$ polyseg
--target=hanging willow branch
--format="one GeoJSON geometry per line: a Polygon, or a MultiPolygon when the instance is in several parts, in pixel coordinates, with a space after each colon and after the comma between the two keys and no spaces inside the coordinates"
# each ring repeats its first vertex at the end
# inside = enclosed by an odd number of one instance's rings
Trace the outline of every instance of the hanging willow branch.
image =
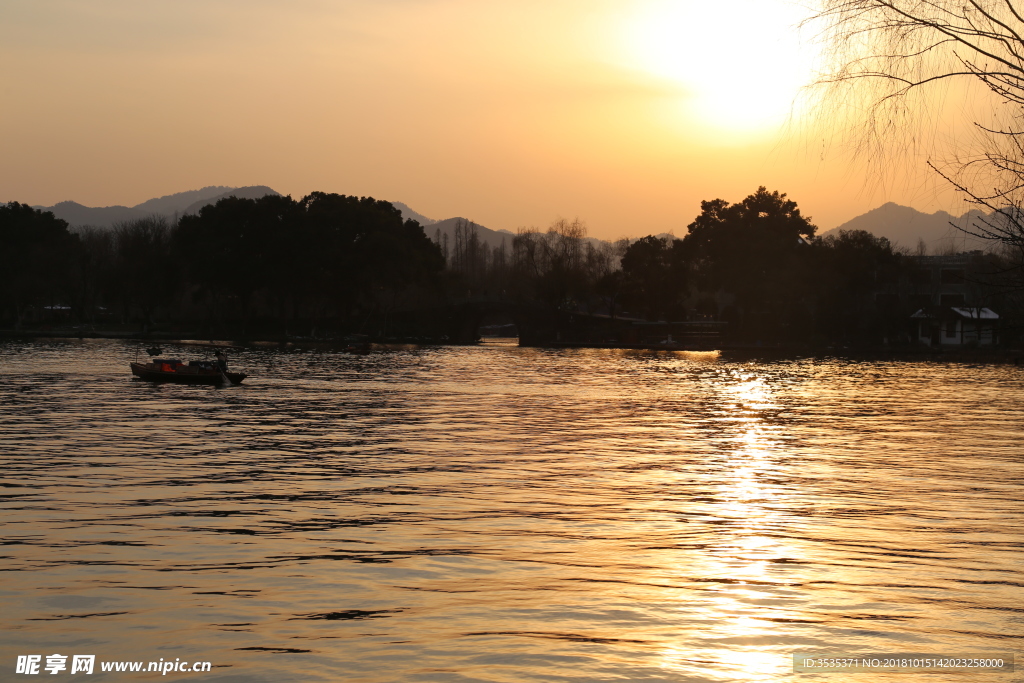
{"type": "Polygon", "coordinates": [[[838,110],[865,107],[853,113],[863,125],[855,130],[861,152],[872,154],[875,163],[889,163],[931,141],[932,150],[943,149],[927,163],[933,172],[979,210],[972,212],[968,226],[954,225],[965,233],[991,242],[1004,257],[991,277],[1024,311],[1024,10],[1024,0],[819,0],[821,9],[813,21],[822,26],[832,68],[818,81],[825,87],[826,101],[838,110]],[[959,126],[952,146],[945,143],[927,123],[940,115],[943,97],[953,94],[966,98],[959,110],[966,113],[968,126],[959,126]]]}
{"type": "Polygon", "coordinates": [[[963,230],[969,234],[995,242],[1019,265],[1024,282],[1024,2],[1019,0],[821,0],[821,10],[813,20],[823,26],[832,67],[821,79],[832,102],[843,102],[854,86],[861,97],[867,96],[862,140],[886,150],[920,142],[921,126],[915,125],[929,116],[936,85],[964,82],[966,87],[955,92],[990,93],[991,111],[984,110],[971,124],[975,134],[950,151],[951,159],[941,162],[929,161],[930,168],[985,214],[963,230]]]}

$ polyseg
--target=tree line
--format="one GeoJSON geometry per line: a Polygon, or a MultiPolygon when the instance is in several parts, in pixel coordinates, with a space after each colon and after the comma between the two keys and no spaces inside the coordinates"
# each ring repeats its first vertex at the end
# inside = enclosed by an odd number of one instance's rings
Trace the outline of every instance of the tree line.
{"type": "Polygon", "coordinates": [[[159,322],[182,322],[207,330],[232,330],[246,334],[260,332],[315,334],[317,329],[359,330],[399,305],[412,305],[436,292],[444,266],[443,256],[415,221],[406,221],[390,203],[373,199],[315,192],[299,200],[275,195],[256,199],[226,198],[172,224],[158,216],[114,225],[113,229],[82,228],[72,232],[64,221],[15,201],[0,208],[0,252],[4,267],[0,282],[0,320],[16,329],[34,320],[55,316],[54,310],[68,310],[67,317],[81,324],[130,323],[146,329],[159,322]]]}
{"type": "MultiPolygon", "coordinates": [[[[399,329],[403,312],[438,310],[464,301],[506,301],[563,316],[579,315],[655,321],[725,321],[732,338],[752,341],[869,344],[907,340],[910,316],[921,303],[912,296],[919,259],[862,230],[817,237],[815,226],[786,195],[761,188],[736,204],[719,199],[704,202],[683,239],[653,235],[612,243],[589,239],[582,221],[557,220],[546,230],[522,229],[508,242],[492,248],[480,239],[473,224],[459,221],[449,241],[436,232],[432,240],[417,222],[405,219],[389,202],[317,192],[297,200],[277,195],[254,199],[226,198],[172,224],[157,217],[118,224],[111,229],[81,228],[74,231],[52,215],[15,202],[0,207],[0,325],[17,329],[34,323],[59,321],[97,328],[114,323],[145,329],[167,324],[211,334],[256,335],[437,334],[437,329],[399,329]]],[[[1014,272],[1005,258],[992,256],[985,302],[1011,314],[1012,286],[1001,274],[1014,272]]]]}
{"type": "MultiPolygon", "coordinates": [[[[653,235],[613,243],[588,241],[583,223],[558,220],[545,232],[524,228],[506,245],[488,251],[473,234],[473,225],[466,222],[452,244],[437,243],[450,248],[448,275],[456,278],[468,296],[498,292],[508,299],[540,305],[569,314],[575,312],[652,321],[727,321],[729,336],[736,341],[867,345],[910,341],[912,313],[921,309],[938,309],[932,287],[920,285],[932,272],[918,255],[864,231],[842,231],[822,237],[808,217],[784,194],[761,188],[739,202],[705,201],[683,238],[653,235]]],[[[1009,339],[1021,311],[1019,271],[1014,265],[1013,250],[972,257],[971,303],[996,308],[1004,319],[1003,329],[1009,339]]]]}

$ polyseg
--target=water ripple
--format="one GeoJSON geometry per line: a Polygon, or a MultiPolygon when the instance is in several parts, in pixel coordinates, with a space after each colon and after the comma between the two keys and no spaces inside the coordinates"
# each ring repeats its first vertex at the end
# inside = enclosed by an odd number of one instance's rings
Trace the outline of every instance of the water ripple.
{"type": "MultiPolygon", "coordinates": [[[[1024,370],[1015,367],[811,358],[766,361],[670,352],[522,349],[510,345],[389,351],[360,356],[314,350],[238,349],[231,360],[251,374],[243,386],[219,388],[146,384],[125,372],[136,349],[115,341],[0,343],[0,496],[5,639],[2,658],[57,652],[96,654],[100,660],[179,658],[213,662],[223,680],[279,681],[770,681],[788,679],[793,651],[974,653],[1018,651],[1024,634],[1020,590],[1024,585],[1024,462],[1020,449],[1024,370]]],[[[196,348],[167,346],[168,353],[195,358],[196,348]]],[[[888,678],[861,673],[863,683],[888,678]]],[[[928,680],[962,680],[938,673],[928,680]]]]}

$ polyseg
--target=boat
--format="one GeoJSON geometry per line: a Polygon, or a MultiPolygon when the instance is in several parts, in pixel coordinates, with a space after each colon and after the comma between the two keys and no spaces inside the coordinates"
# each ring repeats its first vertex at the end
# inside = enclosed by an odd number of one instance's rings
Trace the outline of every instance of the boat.
{"type": "Polygon", "coordinates": [[[190,384],[221,385],[227,382],[234,385],[238,385],[246,378],[246,374],[229,372],[224,369],[222,360],[214,361],[191,361],[185,363],[177,359],[161,358],[154,358],[148,363],[131,362],[130,365],[133,375],[145,381],[190,384]]]}

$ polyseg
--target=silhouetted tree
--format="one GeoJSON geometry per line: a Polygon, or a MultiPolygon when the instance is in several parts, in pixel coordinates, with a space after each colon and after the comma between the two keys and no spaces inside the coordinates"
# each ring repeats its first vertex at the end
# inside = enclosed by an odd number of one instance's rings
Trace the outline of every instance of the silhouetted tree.
{"type": "Polygon", "coordinates": [[[899,290],[900,278],[904,271],[903,258],[884,237],[876,237],[865,231],[839,231],[839,233],[812,241],[813,287],[817,295],[816,316],[820,333],[830,341],[852,343],[876,343],[898,339],[905,329],[910,311],[900,303],[899,290]]]}
{"type": "Polygon", "coordinates": [[[725,291],[735,296],[738,319],[734,321],[738,331],[757,338],[792,334],[807,321],[807,293],[804,288],[807,262],[807,240],[813,236],[816,228],[800,211],[796,203],[777,191],[769,193],[763,186],[735,205],[720,199],[702,202],[702,211],[688,227],[689,232],[682,241],[681,258],[692,265],[696,288],[706,292],[725,291]]]}
{"type": "Polygon", "coordinates": [[[16,329],[20,327],[30,309],[69,303],[72,279],[71,270],[79,245],[77,237],[68,231],[68,224],[51,213],[41,211],[17,202],[0,205],[0,310],[6,311],[6,317],[13,318],[16,329]]]}
{"type": "Polygon", "coordinates": [[[75,233],[79,239],[80,247],[74,270],[74,307],[79,313],[80,320],[95,325],[99,314],[108,310],[111,305],[118,300],[121,287],[114,278],[114,246],[113,231],[106,229],[88,226],[77,229],[75,233]]]}
{"type": "Polygon", "coordinates": [[[287,196],[268,195],[257,199],[229,197],[202,208],[198,215],[186,215],[180,219],[174,241],[174,257],[186,267],[189,281],[218,317],[226,315],[241,317],[243,323],[249,319],[254,299],[261,290],[267,290],[281,296],[292,294],[296,279],[303,276],[298,260],[302,252],[315,253],[317,246],[303,239],[299,226],[301,213],[297,203],[287,196]]]}
{"type": "MultiPolygon", "coordinates": [[[[172,306],[177,287],[176,279],[179,272],[171,252],[171,231],[166,219],[158,216],[119,223],[114,226],[110,234],[112,250],[109,276],[115,285],[107,295],[116,300],[121,307],[123,320],[135,319],[136,315],[145,328],[153,322],[153,314],[156,309],[172,306]]],[[[92,239],[89,246],[100,247],[92,239]]]]}
{"type": "Polygon", "coordinates": [[[444,259],[439,247],[427,237],[417,221],[403,220],[400,211],[387,202],[372,199],[314,192],[300,202],[305,213],[304,223],[309,236],[318,246],[312,264],[319,291],[328,292],[333,299],[336,312],[343,321],[362,316],[366,319],[376,316],[386,325],[387,313],[400,303],[401,298],[411,295],[415,285],[426,288],[431,287],[433,278],[444,268],[444,259]]]}
{"type": "Polygon", "coordinates": [[[346,330],[368,316],[385,317],[414,286],[431,287],[430,279],[444,267],[440,249],[428,239],[417,222],[403,220],[400,211],[387,202],[315,191],[297,202],[288,197],[269,195],[259,199],[228,198],[203,208],[197,216],[182,217],[175,235],[176,257],[188,264],[190,285],[221,314],[238,315],[245,321],[258,311],[284,321],[306,320],[315,327],[334,324],[346,330]]]}
{"type": "Polygon", "coordinates": [[[571,221],[560,219],[552,224],[546,232],[542,233],[535,229],[520,229],[512,244],[513,271],[519,282],[518,297],[534,301],[557,310],[570,311],[585,305],[586,299],[592,295],[594,280],[602,274],[592,272],[595,268],[599,271],[603,270],[604,255],[589,249],[585,243],[586,225],[578,219],[571,221]]]}
{"type": "Polygon", "coordinates": [[[624,295],[624,303],[632,311],[640,312],[649,319],[683,319],[685,315],[685,299],[687,295],[687,263],[684,257],[683,241],[675,239],[664,239],[654,236],[647,236],[636,241],[627,248],[621,260],[624,295]]]}

